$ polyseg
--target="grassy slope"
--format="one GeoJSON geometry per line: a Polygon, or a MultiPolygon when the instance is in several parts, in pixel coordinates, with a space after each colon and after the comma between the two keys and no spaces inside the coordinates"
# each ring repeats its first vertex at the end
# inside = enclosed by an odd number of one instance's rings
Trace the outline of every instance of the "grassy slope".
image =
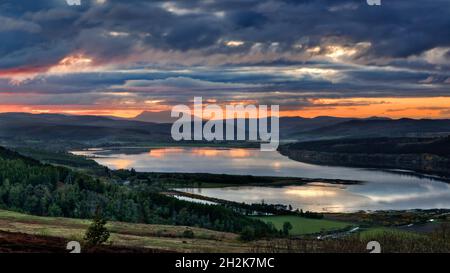
{"type": "MultiPolygon", "coordinates": [[[[183,232],[189,228],[180,226],[155,225],[126,223],[120,222],[109,222],[107,226],[111,234],[109,241],[111,245],[119,246],[140,247],[181,252],[216,252],[220,250],[222,252],[245,252],[249,251],[249,245],[239,241],[237,235],[229,233],[219,232],[199,228],[189,227],[195,234],[195,238],[189,239],[183,237],[183,232]]],[[[56,218],[33,216],[10,211],[0,210],[0,231],[19,232],[28,234],[60,237],[68,240],[82,240],[85,231],[90,224],[89,220],[62,218],[56,218]]]]}
{"type": "Polygon", "coordinates": [[[276,228],[281,230],[285,222],[290,222],[293,227],[289,234],[294,235],[301,235],[314,233],[318,233],[322,231],[326,231],[342,229],[351,226],[351,224],[344,222],[329,220],[315,219],[311,219],[302,217],[294,216],[265,216],[261,217],[255,217],[261,220],[267,222],[271,222],[276,228]]]}
{"type": "Polygon", "coordinates": [[[393,234],[399,237],[404,237],[419,238],[423,236],[423,234],[415,233],[416,232],[405,231],[393,228],[387,227],[372,227],[374,228],[369,228],[364,230],[359,233],[360,237],[365,240],[370,240],[377,237],[382,236],[385,234],[393,234]]]}
{"type": "MultiPolygon", "coordinates": [[[[196,228],[190,228],[196,234],[194,239],[183,238],[182,233],[188,227],[123,223],[119,222],[109,222],[108,227],[111,233],[111,237],[108,243],[115,249],[105,247],[98,252],[124,252],[128,251],[143,252],[143,248],[149,251],[202,252],[237,252],[276,253],[291,252],[295,253],[316,252],[367,252],[366,247],[367,242],[375,240],[382,244],[384,252],[450,252],[449,240],[442,240],[442,236],[436,237],[388,228],[371,228],[353,236],[347,237],[343,240],[315,240],[307,237],[299,240],[276,239],[264,240],[248,243],[240,242],[235,234],[219,232],[196,228]]],[[[67,242],[71,240],[81,240],[86,229],[91,222],[87,220],[31,216],[15,212],[0,210],[0,244],[7,243],[1,246],[9,251],[42,252],[61,252],[67,242]]],[[[293,232],[318,232],[325,226],[332,228],[342,228],[348,225],[343,222],[328,220],[320,220],[310,219],[293,216],[260,217],[281,225],[286,221],[290,221],[294,226],[293,232]]]]}

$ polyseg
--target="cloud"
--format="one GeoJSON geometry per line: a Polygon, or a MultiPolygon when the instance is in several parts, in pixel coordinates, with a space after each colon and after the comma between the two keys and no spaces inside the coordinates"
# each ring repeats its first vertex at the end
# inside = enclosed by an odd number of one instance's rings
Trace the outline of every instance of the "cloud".
{"type": "Polygon", "coordinates": [[[36,33],[41,31],[41,27],[37,24],[30,22],[18,19],[6,17],[0,15],[0,33],[2,32],[17,31],[21,31],[33,33],[36,33]]]}
{"type": "MultiPolygon", "coordinates": [[[[86,96],[93,105],[98,101],[123,104],[127,101],[161,100],[169,104],[189,99],[198,94],[227,101],[246,98],[262,101],[275,101],[290,107],[321,98],[340,98],[419,97],[448,96],[450,79],[450,38],[449,34],[450,2],[446,0],[425,1],[411,0],[386,1],[381,7],[370,7],[362,0],[297,0],[252,0],[202,1],[86,0],[79,6],[69,6],[63,1],[46,0],[38,1],[17,0],[0,3],[0,95],[10,92],[17,94],[41,94],[49,102],[65,101],[64,94],[77,94],[86,96]]],[[[37,95],[26,102],[32,104],[37,95]]]]}
{"type": "MultiPolygon", "coordinates": [[[[38,39],[34,45],[48,43],[48,38],[57,43],[68,43],[71,39],[76,46],[104,58],[113,58],[111,51],[124,58],[134,54],[139,47],[143,50],[160,49],[169,52],[179,50],[189,56],[188,50],[200,50],[204,59],[213,58],[217,59],[217,55],[231,49],[219,41],[224,40],[245,41],[247,46],[239,49],[241,58],[252,55],[257,47],[269,47],[275,45],[280,54],[260,54],[258,61],[271,61],[275,58],[280,59],[305,52],[309,49],[326,45],[344,48],[362,44],[371,44],[364,56],[373,60],[381,58],[405,58],[450,45],[450,39],[445,31],[450,13],[446,7],[450,5],[447,1],[439,0],[427,4],[420,1],[398,1],[383,4],[382,9],[370,7],[360,0],[344,0],[337,4],[332,0],[304,1],[246,1],[245,5],[240,1],[233,0],[222,3],[218,1],[117,1],[111,0],[100,5],[95,1],[86,1],[80,7],[58,6],[51,6],[50,1],[43,1],[41,5],[33,3],[25,14],[18,13],[25,8],[13,5],[6,8],[6,12],[15,14],[16,18],[4,17],[9,23],[2,24],[1,28],[20,29],[31,32],[42,31],[47,39],[38,39]],[[112,42],[100,34],[104,32],[129,33],[127,40],[112,42]]],[[[329,50],[323,50],[324,55],[330,55],[329,50]]]]}
{"type": "Polygon", "coordinates": [[[165,79],[151,80],[128,80],[121,88],[158,88],[162,87],[178,89],[184,89],[207,90],[233,89],[252,88],[257,88],[263,86],[259,84],[245,84],[241,83],[219,82],[215,82],[184,77],[170,77],[165,79]]]}

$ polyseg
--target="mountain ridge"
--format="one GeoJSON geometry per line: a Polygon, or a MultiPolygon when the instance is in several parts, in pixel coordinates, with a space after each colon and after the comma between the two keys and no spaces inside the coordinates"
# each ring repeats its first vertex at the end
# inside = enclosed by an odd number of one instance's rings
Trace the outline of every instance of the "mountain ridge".
{"type": "MultiPolygon", "coordinates": [[[[42,114],[20,113],[0,113],[0,144],[6,142],[38,142],[48,143],[56,141],[67,143],[81,143],[88,146],[111,145],[130,145],[138,143],[171,142],[171,123],[155,123],[130,119],[117,119],[102,116],[53,114],[42,114]]],[[[404,137],[423,137],[450,135],[450,119],[413,119],[409,118],[395,119],[376,117],[362,119],[358,118],[348,118],[324,116],[314,118],[294,117],[280,117],[280,139],[285,140],[301,141],[340,138],[404,137]]]]}

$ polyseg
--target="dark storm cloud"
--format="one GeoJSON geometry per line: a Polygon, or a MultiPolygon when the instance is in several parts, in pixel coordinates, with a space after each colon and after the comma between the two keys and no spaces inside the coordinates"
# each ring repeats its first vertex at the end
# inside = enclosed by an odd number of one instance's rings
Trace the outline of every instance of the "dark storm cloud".
{"type": "MultiPolygon", "coordinates": [[[[129,37],[129,43],[146,42],[148,46],[182,50],[212,46],[221,38],[242,39],[250,43],[258,42],[263,43],[278,42],[282,46],[289,47],[303,39],[306,45],[318,45],[325,39],[335,39],[350,43],[365,41],[373,44],[369,52],[375,56],[404,57],[419,53],[437,46],[448,46],[450,42],[449,30],[450,5],[448,1],[441,0],[429,1],[386,1],[381,8],[370,7],[362,0],[352,0],[336,1],[328,0],[306,1],[139,1],[124,1],[110,0],[102,4],[95,4],[95,1],[82,1],[83,5],[78,7],[64,5],[64,1],[30,1],[18,0],[13,3],[2,4],[2,20],[10,21],[5,27],[36,32],[43,26],[42,35],[56,40],[75,39],[78,34],[91,30],[120,30],[136,34],[139,32],[150,35],[146,37],[129,37]]],[[[45,43],[49,39],[42,39],[36,43],[45,43]]],[[[125,54],[130,53],[125,50],[116,54],[125,54]]],[[[91,39],[93,47],[97,40],[91,39]]]]}
{"type": "Polygon", "coordinates": [[[444,0],[426,1],[386,1],[381,8],[370,7],[362,0],[350,0],[336,1],[328,0],[306,1],[140,1],[126,1],[108,0],[103,4],[97,4],[93,1],[82,1],[83,5],[78,7],[64,5],[64,0],[54,0],[32,1],[18,0],[13,3],[2,4],[0,21],[8,22],[0,26],[0,32],[19,30],[30,32],[41,31],[44,38],[36,39],[35,44],[43,45],[50,39],[56,42],[66,42],[71,39],[88,40],[90,44],[79,42],[86,47],[113,47],[97,51],[104,52],[114,51],[118,54],[127,54],[128,44],[114,45],[118,42],[97,45],[94,35],[85,35],[91,31],[100,36],[102,30],[106,31],[115,30],[135,34],[128,38],[131,45],[142,42],[151,47],[182,50],[212,46],[221,38],[228,39],[240,39],[249,43],[268,43],[277,42],[281,48],[289,48],[294,44],[302,40],[306,46],[320,45],[324,40],[339,41],[346,43],[370,42],[372,46],[369,53],[376,57],[407,57],[438,46],[448,46],[450,42],[448,31],[450,27],[450,3],[444,0]],[[122,53],[117,47],[126,49],[122,53]]]}

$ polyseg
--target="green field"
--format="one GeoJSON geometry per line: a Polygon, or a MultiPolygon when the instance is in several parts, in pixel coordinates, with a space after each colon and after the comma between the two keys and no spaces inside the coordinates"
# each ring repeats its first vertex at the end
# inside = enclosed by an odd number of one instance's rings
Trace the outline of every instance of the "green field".
{"type": "Polygon", "coordinates": [[[352,226],[352,224],[344,222],[339,221],[318,219],[313,219],[296,216],[265,216],[259,217],[259,216],[254,218],[256,218],[268,223],[271,222],[276,228],[282,230],[284,222],[290,222],[293,227],[289,234],[294,235],[303,235],[308,234],[319,233],[323,231],[329,231],[343,229],[352,226]]]}
{"type": "Polygon", "coordinates": [[[366,229],[365,229],[360,232],[359,235],[362,240],[373,240],[373,238],[377,238],[381,236],[390,235],[400,238],[404,238],[419,239],[424,237],[424,234],[421,234],[413,232],[400,230],[395,228],[387,227],[374,227],[366,229]]]}

